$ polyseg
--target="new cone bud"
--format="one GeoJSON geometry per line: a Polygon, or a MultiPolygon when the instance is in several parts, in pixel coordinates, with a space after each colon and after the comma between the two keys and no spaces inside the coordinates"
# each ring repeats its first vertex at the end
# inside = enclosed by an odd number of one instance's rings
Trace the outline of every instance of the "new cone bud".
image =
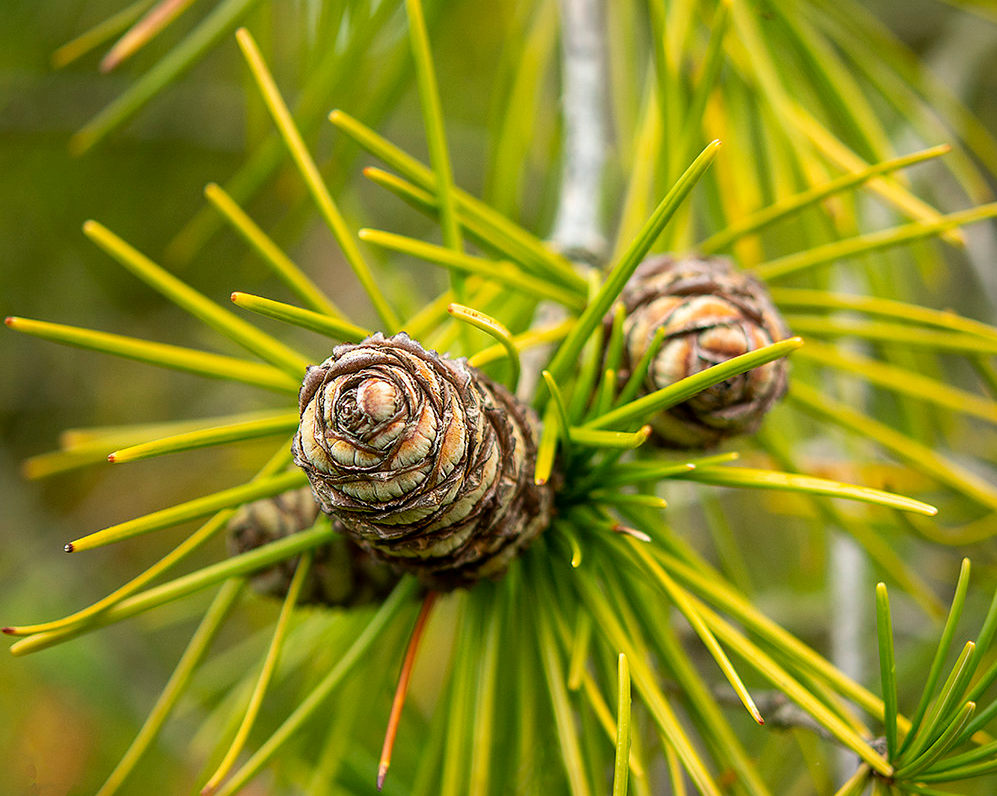
{"type": "MultiPolygon", "coordinates": [[[[761,281],[736,270],[727,258],[663,255],[642,262],[620,295],[625,307],[625,358],[630,369],[643,357],[658,329],[664,328],[664,342],[651,363],[644,388],[652,392],[732,358],[790,337],[789,331],[761,281]]],[[[708,448],[731,436],[755,432],[767,411],[784,395],[787,385],[787,363],[779,359],[710,387],[687,401],[659,414],[652,423],[659,443],[672,448],[708,448]]]]}
{"type": "MultiPolygon", "coordinates": [[[[299,603],[346,607],[380,602],[387,597],[401,576],[390,567],[374,559],[346,536],[338,536],[328,543],[314,550],[313,561],[299,598],[299,603]]],[[[228,547],[233,555],[251,550],[312,527],[319,515],[319,510],[308,486],[285,494],[244,505],[234,514],[227,527],[228,547]]],[[[288,592],[298,561],[296,557],[254,574],[251,579],[252,588],[263,594],[282,599],[288,592]]]]}
{"type": "Polygon", "coordinates": [[[443,590],[472,584],[480,578],[501,576],[511,560],[549,523],[552,500],[550,487],[534,485],[536,417],[504,388],[461,360],[450,360],[424,348],[403,333],[387,338],[378,333],[358,344],[340,345],[326,362],[309,369],[299,395],[301,419],[292,447],[295,462],[307,473],[319,508],[337,520],[343,531],[374,556],[418,575],[429,588],[443,590]]]}

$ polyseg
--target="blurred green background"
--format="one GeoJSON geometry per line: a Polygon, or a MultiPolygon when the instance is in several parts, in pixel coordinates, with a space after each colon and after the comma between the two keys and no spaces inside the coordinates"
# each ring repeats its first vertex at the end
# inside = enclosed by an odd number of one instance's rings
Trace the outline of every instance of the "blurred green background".
{"type": "MultiPolygon", "coordinates": [[[[21,315],[231,353],[178,310],[121,269],[80,234],[82,221],[96,218],[147,254],[170,265],[208,295],[222,302],[234,288],[266,294],[269,282],[238,240],[225,232],[189,262],[170,262],[174,235],[203,207],[202,186],[232,175],[264,124],[258,103],[246,101],[248,82],[234,42],[227,39],[185,77],[156,98],[130,123],[82,157],[69,155],[69,137],[153,64],[203,13],[198,7],[117,73],[102,76],[96,68],[99,52],[58,71],[50,65],[54,50],[123,6],[124,0],[4,0],[0,25],[0,314],[21,315]]],[[[60,550],[67,540],[190,495],[233,484],[233,471],[248,473],[256,452],[246,445],[229,452],[198,452],[119,468],[95,467],[32,483],[20,474],[24,458],[55,448],[63,428],[203,416],[272,405],[267,396],[54,345],[3,330],[0,350],[0,623],[53,619],[90,603],[157,558],[178,536],[141,545],[119,545],[70,558],[60,550]]],[[[172,615],[139,619],[23,660],[0,654],[0,752],[12,796],[92,793],[131,740],[178,656],[189,606],[172,615]]],[[[459,182],[474,191],[488,179],[474,159],[487,140],[488,99],[498,54],[525,3],[460,0],[450,3],[433,36],[459,182]]],[[[869,4],[990,127],[997,131],[997,25],[951,5],[931,0],[881,0],[869,4]]],[[[255,34],[273,47],[277,79],[291,96],[303,84],[310,59],[305,42],[314,3],[274,0],[248,20],[255,34]]],[[[284,212],[301,193],[298,185],[279,182],[252,209],[263,226],[275,225],[322,285],[334,288],[343,272],[328,237],[301,234],[302,218],[284,212]]],[[[129,793],[185,794],[193,773],[181,771],[187,738],[168,731],[163,743],[130,783],[129,793]]],[[[411,84],[403,80],[382,124],[396,140],[421,152],[421,120],[411,84]]],[[[540,235],[549,221],[549,176],[538,162],[527,205],[540,235]]],[[[363,104],[364,80],[325,102],[327,109],[363,104]]],[[[997,296],[997,268],[980,279],[997,296]]],[[[539,137],[552,142],[555,130],[539,130],[539,137]]]]}

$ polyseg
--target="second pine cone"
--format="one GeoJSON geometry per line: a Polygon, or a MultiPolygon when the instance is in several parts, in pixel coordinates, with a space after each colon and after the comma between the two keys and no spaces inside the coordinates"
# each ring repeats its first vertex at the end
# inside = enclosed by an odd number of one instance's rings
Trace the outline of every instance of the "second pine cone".
{"type": "MultiPolygon", "coordinates": [[[[642,262],[620,296],[625,308],[625,363],[630,369],[642,358],[659,328],[664,328],[665,339],[650,367],[645,386],[648,391],[660,389],[724,361],[790,337],[790,332],[761,281],[736,270],[727,258],[665,255],[642,262]]],[[[787,365],[785,360],[778,360],[722,382],[659,415],[652,422],[658,442],[670,448],[709,448],[729,437],[755,431],[768,411],[787,389],[787,365]]]]}

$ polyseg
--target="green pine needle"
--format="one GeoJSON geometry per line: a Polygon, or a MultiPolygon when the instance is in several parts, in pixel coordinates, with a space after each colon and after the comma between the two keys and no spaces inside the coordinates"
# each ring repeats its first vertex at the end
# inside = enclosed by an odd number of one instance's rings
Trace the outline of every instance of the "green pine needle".
{"type": "Polygon", "coordinates": [[[917,500],[871,488],[803,475],[776,471],[737,467],[732,468],[707,466],[698,466],[694,469],[674,476],[681,480],[688,480],[715,485],[761,489],[770,489],[850,499],[914,512],[930,516],[938,514],[935,507],[917,500]]]}
{"type": "Polygon", "coordinates": [[[300,376],[295,378],[271,365],[186,348],[103,332],[22,318],[8,317],[5,322],[9,328],[55,342],[135,360],[162,367],[219,379],[235,381],[283,393],[296,394],[300,386],[300,376]]]}
{"type": "Polygon", "coordinates": [[[241,237],[261,258],[278,278],[311,310],[343,321],[347,318],[307,275],[277,245],[250,217],[222,187],[211,182],[204,189],[205,196],[241,237]]]}
{"type": "Polygon", "coordinates": [[[275,414],[246,421],[183,433],[144,443],[118,449],[107,456],[108,460],[114,463],[122,463],[216,445],[221,445],[280,434],[287,434],[296,430],[299,420],[298,412],[294,411],[275,414]]]}
{"type": "Polygon", "coordinates": [[[371,272],[305,144],[266,64],[249,31],[243,28],[236,32],[237,40],[262,96],[296,166],[301,174],[310,193],[322,217],[332,233],[386,328],[385,332],[392,333],[399,328],[399,320],[387,302],[371,272]]]}
{"type": "Polygon", "coordinates": [[[369,330],[326,314],[302,308],[258,296],[236,291],[231,296],[231,301],[238,306],[269,318],[287,323],[339,340],[358,342],[372,334],[369,330]]]}
{"type": "Polygon", "coordinates": [[[308,484],[303,471],[296,468],[284,473],[221,491],[106,528],[75,540],[66,545],[67,552],[81,552],[150,532],[172,527],[226,508],[236,507],[244,503],[275,496],[308,484]]]}

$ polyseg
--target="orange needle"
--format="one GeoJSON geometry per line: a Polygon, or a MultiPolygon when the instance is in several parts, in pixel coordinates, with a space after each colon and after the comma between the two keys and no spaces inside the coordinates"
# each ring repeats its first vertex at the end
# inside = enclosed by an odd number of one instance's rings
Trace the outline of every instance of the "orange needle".
{"type": "Polygon", "coordinates": [[[407,647],[393,701],[381,754],[377,777],[377,788],[379,792],[382,788],[389,768],[395,739],[417,651],[421,637],[437,595],[434,590],[426,595],[407,647]]]}

